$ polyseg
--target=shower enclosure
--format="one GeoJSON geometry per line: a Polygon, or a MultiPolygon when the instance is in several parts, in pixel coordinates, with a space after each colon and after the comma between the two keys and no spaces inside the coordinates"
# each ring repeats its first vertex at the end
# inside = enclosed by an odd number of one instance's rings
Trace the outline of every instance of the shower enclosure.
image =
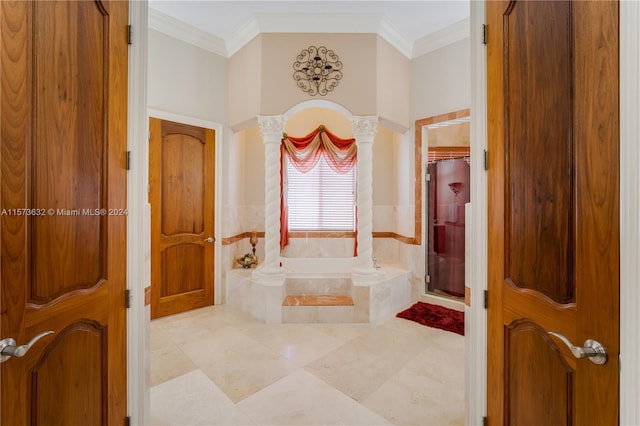
{"type": "Polygon", "coordinates": [[[426,292],[442,296],[458,298],[464,298],[465,227],[464,205],[470,201],[470,177],[469,154],[457,152],[449,154],[449,158],[439,158],[442,154],[431,159],[427,165],[427,198],[428,202],[427,223],[428,228],[427,261],[427,275],[426,292]]]}

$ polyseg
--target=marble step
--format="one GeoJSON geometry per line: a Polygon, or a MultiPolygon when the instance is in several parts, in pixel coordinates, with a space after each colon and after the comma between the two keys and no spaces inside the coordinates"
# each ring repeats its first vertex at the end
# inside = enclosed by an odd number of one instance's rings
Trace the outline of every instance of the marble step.
{"type": "Polygon", "coordinates": [[[339,295],[289,295],[284,298],[282,306],[353,306],[354,304],[352,297],[339,295]]]}

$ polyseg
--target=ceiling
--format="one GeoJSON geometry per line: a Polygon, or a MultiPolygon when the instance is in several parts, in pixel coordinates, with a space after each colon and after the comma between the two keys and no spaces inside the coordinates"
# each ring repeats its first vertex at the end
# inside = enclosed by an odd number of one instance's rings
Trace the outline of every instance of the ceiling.
{"type": "Polygon", "coordinates": [[[269,1],[165,0],[149,0],[149,6],[152,13],[179,21],[227,44],[228,55],[232,54],[247,41],[247,33],[254,35],[260,32],[376,32],[395,45],[409,57],[413,56],[411,51],[417,42],[463,21],[467,22],[467,32],[470,9],[469,0],[391,1],[313,1],[309,0],[289,1],[269,1]],[[244,41],[237,40],[244,37],[244,41]]]}

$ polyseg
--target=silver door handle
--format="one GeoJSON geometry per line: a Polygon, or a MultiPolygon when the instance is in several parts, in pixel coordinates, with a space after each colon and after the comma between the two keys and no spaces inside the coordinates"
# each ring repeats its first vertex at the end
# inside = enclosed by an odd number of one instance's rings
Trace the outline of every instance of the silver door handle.
{"type": "Polygon", "coordinates": [[[204,241],[209,243],[213,243],[215,241],[213,237],[209,237],[204,240],[204,241]]]}
{"type": "Polygon", "coordinates": [[[13,356],[19,357],[23,357],[28,351],[37,341],[43,337],[54,333],[54,331],[45,331],[38,334],[29,341],[26,345],[16,346],[16,341],[12,338],[5,338],[0,341],[0,363],[4,362],[13,356]]]}
{"type": "Polygon", "coordinates": [[[584,343],[584,347],[579,347],[575,346],[561,333],[551,331],[547,333],[560,339],[570,350],[576,358],[587,358],[594,363],[601,365],[607,363],[607,356],[605,347],[597,341],[588,338],[584,343]]]}

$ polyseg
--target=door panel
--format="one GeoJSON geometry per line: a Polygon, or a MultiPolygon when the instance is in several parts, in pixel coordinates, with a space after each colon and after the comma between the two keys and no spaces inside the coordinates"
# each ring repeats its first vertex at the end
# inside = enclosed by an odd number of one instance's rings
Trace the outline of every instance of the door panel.
{"type": "Polygon", "coordinates": [[[178,246],[167,247],[163,252],[162,257],[163,274],[162,275],[162,297],[175,295],[202,289],[204,280],[204,247],[201,245],[195,245],[183,244],[178,246]]]}
{"type": "Polygon", "coordinates": [[[507,125],[505,144],[507,191],[505,198],[507,219],[505,259],[506,275],[516,287],[532,289],[544,294],[559,303],[568,303],[573,301],[572,223],[573,187],[572,177],[573,166],[572,162],[573,142],[571,135],[572,124],[571,49],[571,4],[565,1],[551,2],[522,2],[513,2],[505,13],[504,25],[505,97],[505,118],[507,125]]]}
{"type": "Polygon", "coordinates": [[[2,89],[1,190],[1,338],[13,337],[20,346],[42,331],[53,330],[54,334],[42,338],[22,357],[12,357],[1,364],[1,425],[78,424],[114,425],[123,423],[126,416],[126,326],[125,304],[126,242],[127,56],[126,28],[128,21],[128,2],[96,1],[50,1],[44,2],[2,1],[1,6],[2,31],[1,84],[2,89]]]}
{"type": "Polygon", "coordinates": [[[618,424],[619,268],[618,4],[614,2],[518,1],[487,2],[488,39],[487,52],[489,144],[489,237],[488,420],[491,425],[584,424],[618,424]],[[608,362],[599,366],[586,359],[576,359],[562,341],[547,334],[551,331],[563,333],[576,347],[593,338],[606,346],[608,362]]]}
{"type": "Polygon", "coordinates": [[[62,416],[65,420],[64,424],[73,425],[91,425],[109,424],[104,404],[101,410],[93,409],[94,401],[100,401],[107,390],[107,377],[103,376],[106,370],[104,350],[107,337],[105,327],[94,321],[81,320],[72,324],[59,333],[30,372],[30,387],[32,418],[33,424],[43,425],[50,424],[52,419],[62,416]],[[62,368],[71,361],[68,357],[70,349],[82,354],[83,369],[62,368]],[[66,398],[62,399],[59,404],[51,404],[51,401],[58,401],[61,392],[66,393],[66,398]]]}
{"type": "Polygon", "coordinates": [[[505,355],[506,376],[509,380],[505,385],[506,411],[509,415],[506,424],[515,425],[536,423],[540,425],[571,424],[572,406],[573,370],[566,362],[555,344],[539,326],[529,320],[516,320],[506,327],[505,346],[509,350],[505,355]],[[536,353],[537,363],[530,362],[531,353],[536,353]]]}
{"type": "Polygon", "coordinates": [[[169,236],[182,233],[202,233],[204,224],[203,215],[205,197],[206,191],[204,187],[205,178],[204,174],[205,146],[204,128],[202,134],[195,136],[180,134],[168,134],[163,137],[162,148],[162,167],[161,172],[162,202],[162,235],[169,236]]]}
{"type": "Polygon", "coordinates": [[[213,304],[213,240],[208,238],[213,237],[214,223],[214,131],[207,129],[151,118],[150,123],[151,134],[150,155],[150,200],[152,212],[152,319],[213,304]]]}
{"type": "Polygon", "coordinates": [[[103,118],[107,110],[105,87],[108,83],[104,65],[108,60],[108,47],[105,43],[105,32],[108,26],[108,13],[98,4],[38,2],[32,10],[40,29],[34,33],[32,46],[33,64],[33,91],[36,101],[33,106],[33,136],[30,141],[31,160],[28,168],[32,187],[30,205],[50,208],[56,210],[56,216],[47,216],[31,222],[32,278],[30,301],[37,304],[47,303],[71,291],[95,286],[104,278],[106,257],[104,244],[107,216],[83,215],[83,209],[93,209],[106,203],[105,195],[106,133],[103,118]],[[52,143],[50,135],[55,135],[60,143],[52,143]],[[76,72],[76,78],[68,78],[76,72]],[[79,64],[76,71],[73,64],[79,64]]]}

